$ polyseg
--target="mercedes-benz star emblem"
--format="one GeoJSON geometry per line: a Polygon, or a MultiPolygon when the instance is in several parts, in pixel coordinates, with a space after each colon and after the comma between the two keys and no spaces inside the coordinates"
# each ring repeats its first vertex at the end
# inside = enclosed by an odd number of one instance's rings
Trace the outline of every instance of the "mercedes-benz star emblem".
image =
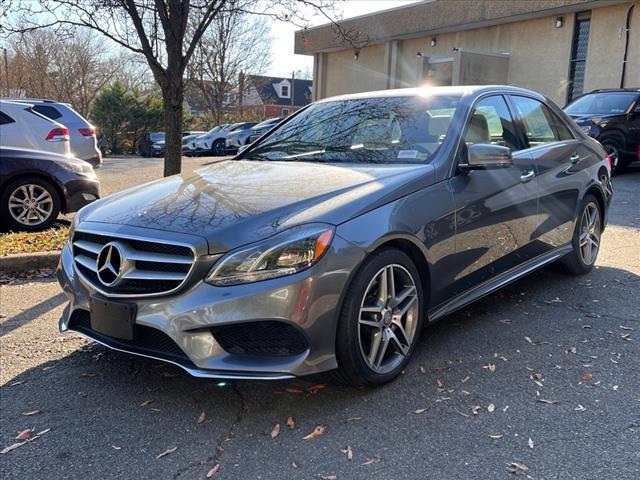
{"type": "Polygon", "coordinates": [[[97,275],[100,281],[106,286],[112,286],[119,280],[124,261],[121,249],[116,243],[107,243],[101,250],[96,261],[97,263],[97,275]]]}

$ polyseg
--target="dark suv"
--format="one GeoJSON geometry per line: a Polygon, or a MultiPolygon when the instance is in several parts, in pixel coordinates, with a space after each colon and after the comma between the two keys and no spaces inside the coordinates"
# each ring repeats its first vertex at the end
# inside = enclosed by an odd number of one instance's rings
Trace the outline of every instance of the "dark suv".
{"type": "Polygon", "coordinates": [[[572,117],[585,133],[600,141],[610,157],[613,173],[619,173],[632,162],[640,159],[640,88],[632,89],[617,89],[595,90],[580,97],[565,107],[564,111],[572,117]]]}

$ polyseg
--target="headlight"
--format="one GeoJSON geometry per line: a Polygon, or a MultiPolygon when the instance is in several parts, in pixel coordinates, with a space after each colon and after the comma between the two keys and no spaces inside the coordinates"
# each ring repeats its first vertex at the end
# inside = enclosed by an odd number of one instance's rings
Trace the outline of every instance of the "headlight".
{"type": "Polygon", "coordinates": [[[583,125],[579,127],[583,130],[583,131],[585,134],[590,135],[592,131],[593,125],[589,124],[591,125],[583,125]]]}
{"type": "Polygon", "coordinates": [[[294,274],[310,267],[316,263],[327,250],[333,238],[334,232],[333,227],[325,224],[311,224],[289,230],[266,240],[227,255],[216,265],[212,268],[205,281],[216,286],[226,286],[250,283],[294,274]]]}
{"type": "Polygon", "coordinates": [[[88,163],[83,161],[75,160],[76,161],[62,162],[59,164],[65,169],[72,172],[85,175],[96,176],[92,166],[88,163]]]}

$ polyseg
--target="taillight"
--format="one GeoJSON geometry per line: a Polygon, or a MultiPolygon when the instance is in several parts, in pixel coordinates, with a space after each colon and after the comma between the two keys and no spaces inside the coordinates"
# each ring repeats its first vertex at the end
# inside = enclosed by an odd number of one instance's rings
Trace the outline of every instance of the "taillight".
{"type": "Polygon", "coordinates": [[[47,141],[57,142],[64,141],[69,141],[69,130],[65,127],[60,128],[55,128],[50,131],[46,138],[47,141]]]}
{"type": "Polygon", "coordinates": [[[608,154],[605,158],[606,161],[607,159],[610,168],[612,168],[613,167],[612,162],[612,160],[610,156],[608,154]]]}
{"type": "Polygon", "coordinates": [[[95,136],[96,132],[94,128],[79,128],[78,130],[81,135],[86,136],[95,136]]]}

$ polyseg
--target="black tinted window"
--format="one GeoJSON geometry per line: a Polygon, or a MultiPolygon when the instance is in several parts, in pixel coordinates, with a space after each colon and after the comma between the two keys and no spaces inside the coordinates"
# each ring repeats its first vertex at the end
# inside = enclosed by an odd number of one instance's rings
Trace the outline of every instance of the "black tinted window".
{"type": "Polygon", "coordinates": [[[349,99],[324,102],[311,105],[275,131],[247,154],[247,158],[271,160],[344,162],[355,163],[428,163],[444,140],[459,100],[459,96],[445,95],[427,95],[349,99]]]}
{"type": "Polygon", "coordinates": [[[12,118],[5,114],[1,112],[0,113],[0,125],[11,123],[15,122],[14,121],[12,118]]]}
{"type": "Polygon", "coordinates": [[[63,116],[55,107],[44,105],[34,105],[33,110],[49,118],[50,119],[55,120],[63,116]]]}
{"type": "Polygon", "coordinates": [[[569,130],[557,116],[550,111],[548,107],[539,101],[532,98],[517,96],[511,96],[513,102],[518,113],[522,120],[528,142],[530,147],[534,147],[563,140],[567,140],[573,138],[569,130]]]}

